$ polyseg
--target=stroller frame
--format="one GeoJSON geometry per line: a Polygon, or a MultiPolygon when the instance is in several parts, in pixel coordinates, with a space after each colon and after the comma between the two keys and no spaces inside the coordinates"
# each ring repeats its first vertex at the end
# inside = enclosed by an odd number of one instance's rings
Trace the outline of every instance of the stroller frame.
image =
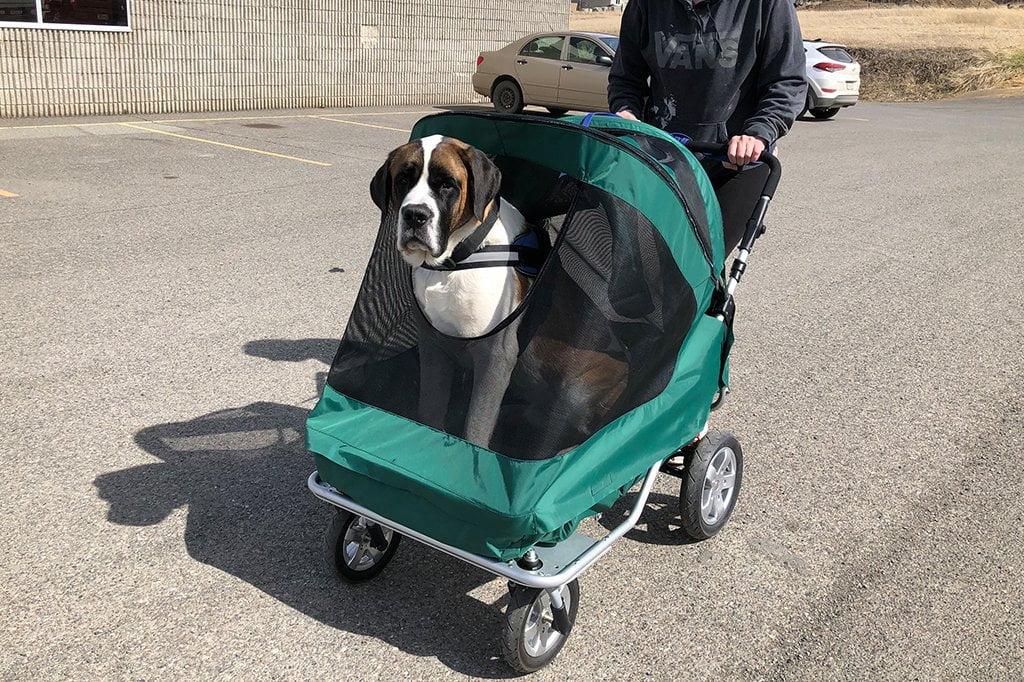
{"type": "Polygon", "coordinates": [[[615,542],[632,529],[638,522],[657,475],[664,464],[659,461],[648,470],[632,509],[626,520],[600,539],[594,539],[577,531],[567,539],[550,547],[534,547],[534,552],[541,565],[537,569],[521,568],[517,562],[505,562],[471,553],[439,541],[396,522],[355,502],[319,479],[317,472],[310,474],[307,484],[311,492],[322,500],[364,518],[370,519],[403,535],[524,587],[555,591],[575,579],[609,550],[615,542]]]}
{"type": "MultiPolygon", "coordinates": [[[[404,536],[507,580],[512,593],[507,618],[511,618],[514,607],[522,620],[516,622],[515,640],[503,640],[506,662],[521,672],[532,672],[544,666],[554,658],[572,629],[577,603],[567,604],[566,595],[578,602],[578,588],[573,582],[612,548],[614,544],[638,524],[659,471],[684,480],[681,495],[687,490],[687,469],[678,458],[690,461],[709,442],[715,455],[723,450],[736,450],[736,493],[742,471],[742,452],[732,435],[719,431],[711,438],[706,424],[696,439],[651,466],[644,477],[627,517],[602,537],[594,538],[578,531],[556,544],[534,547],[516,560],[505,561],[472,553],[419,532],[355,501],[322,480],[316,470],[307,479],[307,487],[318,498],[352,516],[345,523],[362,527],[362,546],[384,543],[378,548],[384,553],[364,577],[341,573],[347,580],[363,580],[375,576],[390,560],[399,536],[404,536]],[[559,633],[537,654],[527,648],[525,656],[520,643],[530,618],[539,623],[542,617],[548,624],[549,631],[559,633]],[[366,532],[364,519],[380,527],[366,532]],[[531,591],[524,602],[522,592],[517,599],[517,590],[531,591]],[[396,534],[385,537],[381,528],[396,534]]],[[[746,269],[747,261],[756,239],[765,232],[764,218],[780,179],[781,165],[772,154],[765,150],[759,160],[769,168],[764,186],[744,230],[723,296],[714,302],[708,313],[731,325],[734,314],[733,294],[746,269]]],[[[725,161],[726,146],[686,141],[687,148],[694,153],[715,161],[725,161]]],[[[718,524],[706,534],[687,533],[695,539],[705,539],[717,533],[728,519],[736,500],[734,494],[718,524]]],[[[330,544],[339,540],[333,525],[328,538],[330,552],[337,563],[339,547],[330,544]]],[[[710,407],[713,411],[724,402],[728,389],[723,388],[710,407]]],[[[697,504],[702,502],[698,491],[697,504]]]]}

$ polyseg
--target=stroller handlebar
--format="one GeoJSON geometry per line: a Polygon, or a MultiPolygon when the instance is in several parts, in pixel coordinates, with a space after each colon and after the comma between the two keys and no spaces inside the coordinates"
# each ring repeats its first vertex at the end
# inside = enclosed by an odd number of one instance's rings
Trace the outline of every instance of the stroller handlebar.
{"type": "MultiPolygon", "coordinates": [[[[781,165],[777,157],[766,149],[759,154],[758,162],[765,164],[769,170],[762,193],[770,199],[773,197],[781,178],[781,165]]],[[[691,152],[702,154],[714,160],[729,162],[727,154],[728,145],[724,144],[701,142],[690,140],[684,143],[691,152]]]]}
{"type": "MultiPolygon", "coordinates": [[[[733,295],[746,269],[748,258],[757,238],[765,232],[764,217],[781,178],[781,164],[773,154],[766,150],[759,155],[758,162],[762,163],[769,169],[760,196],[756,202],[739,244],[739,251],[732,263],[730,275],[725,290],[712,306],[716,311],[716,316],[724,322],[731,323],[735,310],[733,295]]],[[[688,140],[684,144],[692,153],[703,154],[705,158],[727,162],[728,145],[692,141],[688,140]]]]}

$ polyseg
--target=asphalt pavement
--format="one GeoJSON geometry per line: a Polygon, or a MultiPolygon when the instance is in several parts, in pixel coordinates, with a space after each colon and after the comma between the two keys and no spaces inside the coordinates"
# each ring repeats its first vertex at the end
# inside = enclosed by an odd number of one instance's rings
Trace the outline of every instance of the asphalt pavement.
{"type": "MultiPolygon", "coordinates": [[[[497,645],[507,588],[478,570],[408,541],[378,580],[356,587],[334,583],[323,565],[322,542],[331,512],[304,489],[313,458],[303,448],[303,427],[354,300],[378,224],[368,182],[385,156],[433,106],[101,119],[0,121],[0,581],[0,679],[416,679],[509,677],[497,645]]],[[[1024,227],[1024,100],[1007,98],[912,104],[861,104],[829,121],[800,121],[781,147],[784,179],[739,295],[730,402],[713,416],[713,426],[732,430],[742,442],[747,466],[740,501],[728,528],[711,541],[688,545],[678,527],[676,479],[660,478],[641,524],[581,578],[579,621],[564,651],[537,679],[1021,680],[1024,676],[1024,277],[1019,251],[1024,227]]],[[[626,512],[622,503],[601,521],[609,527],[626,512]]]]}

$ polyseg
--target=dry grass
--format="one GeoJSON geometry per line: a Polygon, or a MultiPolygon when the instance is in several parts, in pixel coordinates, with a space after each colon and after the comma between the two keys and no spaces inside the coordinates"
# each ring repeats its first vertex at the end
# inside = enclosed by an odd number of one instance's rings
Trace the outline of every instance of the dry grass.
{"type": "MultiPolygon", "coordinates": [[[[888,7],[844,10],[812,10],[799,12],[799,18],[804,36],[809,39],[820,38],[830,41],[867,47],[911,49],[964,47],[973,50],[999,51],[1013,49],[1024,49],[1024,10],[1001,7],[977,8],[914,7],[888,7]]],[[[571,12],[569,25],[575,29],[618,34],[621,12],[571,12]]]]}
{"type": "Polygon", "coordinates": [[[614,34],[618,35],[622,12],[618,10],[599,12],[591,12],[569,11],[569,26],[572,30],[589,31],[614,34]]]}
{"type": "Polygon", "coordinates": [[[927,48],[911,50],[852,46],[851,50],[862,65],[862,81],[861,96],[865,99],[878,101],[915,100],[933,99],[993,88],[1006,88],[1024,84],[1024,51],[1006,57],[981,55],[965,48],[927,48]]]}
{"type": "Polygon", "coordinates": [[[617,10],[601,12],[588,12],[570,11],[569,26],[573,30],[607,33],[618,35],[622,12],[617,10]]]}
{"type": "Polygon", "coordinates": [[[848,10],[816,10],[799,12],[799,19],[804,36],[809,39],[822,38],[826,40],[866,47],[903,49],[934,49],[963,48],[996,52],[1013,49],[1024,49],[1024,10],[995,7],[979,9],[932,7],[892,7],[848,10]]]}
{"type": "Polygon", "coordinates": [[[1015,87],[1024,82],[1024,10],[1001,7],[976,8],[922,7],[891,7],[848,10],[813,10],[798,13],[805,38],[821,38],[847,45],[862,64],[862,97],[874,100],[914,100],[939,98],[983,89],[1015,87]]]}
{"type": "MultiPolygon", "coordinates": [[[[983,8],[923,7],[871,7],[864,9],[800,11],[799,18],[805,39],[819,38],[847,45],[862,64],[862,98],[877,100],[895,100],[933,99],[982,89],[1024,86],[1024,10],[990,6],[983,8]]],[[[575,29],[618,34],[621,14],[617,12],[582,13],[572,12],[569,25],[575,29]]]]}

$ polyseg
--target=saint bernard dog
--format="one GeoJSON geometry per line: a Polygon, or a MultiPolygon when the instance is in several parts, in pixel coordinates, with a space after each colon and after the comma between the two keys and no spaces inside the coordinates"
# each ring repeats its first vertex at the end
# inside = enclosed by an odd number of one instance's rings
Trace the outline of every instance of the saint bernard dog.
{"type": "MultiPolygon", "coordinates": [[[[435,329],[450,337],[470,339],[490,333],[522,303],[533,280],[515,267],[528,250],[516,247],[513,243],[531,230],[518,208],[498,197],[502,173],[486,154],[457,139],[435,135],[403,145],[392,151],[371,182],[371,197],[382,213],[396,217],[396,249],[412,268],[413,292],[426,319],[435,329]]],[[[515,334],[506,334],[492,353],[479,353],[472,359],[473,385],[465,427],[465,439],[486,446],[517,356],[515,334]]],[[[431,339],[420,339],[420,422],[442,430],[445,424],[454,371],[444,353],[432,348],[431,339]]]]}

